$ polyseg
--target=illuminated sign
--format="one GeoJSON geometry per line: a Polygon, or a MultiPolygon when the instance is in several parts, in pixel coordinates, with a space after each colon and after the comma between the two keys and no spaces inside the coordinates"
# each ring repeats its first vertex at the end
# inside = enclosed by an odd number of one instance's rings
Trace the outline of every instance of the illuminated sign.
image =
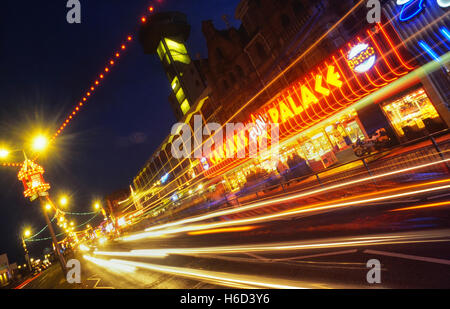
{"type": "Polygon", "coordinates": [[[400,17],[399,17],[401,21],[407,21],[411,19],[416,16],[423,10],[424,6],[423,4],[424,0],[397,0],[397,5],[403,5],[403,6],[401,10],[400,17]]]}
{"type": "MultiPolygon", "coordinates": [[[[425,9],[426,7],[424,4],[424,0],[397,0],[396,4],[400,6],[402,6],[399,19],[403,22],[407,21],[415,17],[425,9]]],[[[450,0],[436,0],[438,5],[443,8],[446,8],[450,6],[450,0]]]]}
{"type": "Polygon", "coordinates": [[[438,5],[441,7],[446,8],[450,6],[450,0],[437,0],[438,5]]]}
{"type": "Polygon", "coordinates": [[[166,174],[162,176],[160,180],[161,184],[164,184],[168,179],[169,175],[167,172],[166,174]]]}
{"type": "Polygon", "coordinates": [[[260,138],[260,135],[269,124],[278,124],[280,142],[309,128],[357,102],[371,93],[381,88],[412,71],[415,67],[409,64],[401,55],[404,49],[399,37],[390,23],[385,25],[377,24],[373,29],[364,31],[364,37],[358,37],[344,46],[328,59],[297,80],[279,93],[258,110],[251,115],[251,122],[254,124],[248,135],[241,131],[235,134],[234,139],[228,139],[217,149],[213,149],[206,157],[210,163],[209,169],[205,171],[205,175],[211,177],[230,169],[248,160],[249,156],[243,158],[236,156],[231,158],[223,154],[236,154],[241,149],[248,149],[252,138],[260,138]]]}
{"type": "Polygon", "coordinates": [[[371,69],[375,63],[376,59],[375,53],[374,49],[367,44],[360,43],[351,49],[348,55],[348,64],[351,69],[359,73],[364,73],[371,69]]]}

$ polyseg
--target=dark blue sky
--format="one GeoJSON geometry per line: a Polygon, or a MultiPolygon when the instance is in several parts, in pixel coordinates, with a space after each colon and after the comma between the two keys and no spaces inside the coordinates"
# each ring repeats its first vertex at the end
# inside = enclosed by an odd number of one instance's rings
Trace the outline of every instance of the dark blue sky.
{"type": "MultiPolygon", "coordinates": [[[[192,56],[199,52],[205,58],[207,54],[206,44],[201,31],[201,20],[212,19],[217,28],[226,28],[221,16],[226,13],[235,26],[234,11],[240,0],[170,0],[154,1],[132,0],[81,0],[82,24],[67,24],[66,19],[66,0],[25,1],[5,0],[0,5],[0,145],[5,144],[12,148],[28,148],[26,137],[38,129],[53,134],[60,124],[116,51],[128,34],[132,34],[136,40],[139,22],[149,5],[154,5],[156,11],[166,11],[177,10],[185,13],[192,27],[188,48],[192,56]]],[[[144,55],[137,39],[108,75],[102,86],[94,94],[84,109],[57,140],[48,153],[39,161],[46,169],[45,177],[52,185],[51,194],[56,199],[62,192],[71,195],[70,211],[92,211],[92,201],[117,189],[128,186],[138,171],[169,132],[175,120],[167,99],[170,89],[161,65],[155,56],[144,55]]],[[[0,253],[8,253],[10,262],[23,261],[21,245],[19,239],[24,226],[30,226],[35,233],[45,224],[37,202],[31,203],[22,196],[22,184],[17,181],[17,169],[0,167],[0,253]]],[[[30,244],[31,253],[40,254],[45,246],[49,247],[51,242],[30,244]]],[[[79,217],[75,219],[79,225],[90,217],[79,217]]],[[[14,155],[17,161],[22,159],[19,152],[14,155]]],[[[38,237],[47,237],[49,233],[45,232],[38,237]]]]}

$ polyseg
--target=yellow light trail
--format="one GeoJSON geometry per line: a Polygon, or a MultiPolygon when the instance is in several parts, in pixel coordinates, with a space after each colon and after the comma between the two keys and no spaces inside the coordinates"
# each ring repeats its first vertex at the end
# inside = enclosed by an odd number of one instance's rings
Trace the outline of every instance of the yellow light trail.
{"type": "Polygon", "coordinates": [[[112,261],[109,261],[102,259],[95,258],[88,255],[83,255],[83,258],[88,261],[93,263],[99,266],[107,269],[113,272],[123,272],[132,273],[136,271],[136,267],[124,265],[119,263],[116,263],[112,261]]]}
{"type": "Polygon", "coordinates": [[[166,266],[154,264],[130,261],[124,260],[112,259],[111,262],[122,264],[126,266],[130,266],[160,272],[172,274],[178,276],[186,277],[190,279],[195,279],[204,280],[218,284],[229,286],[231,283],[233,286],[237,285],[253,287],[276,289],[304,289],[307,287],[298,285],[295,281],[284,280],[273,278],[228,273],[181,267],[166,266]]]}
{"type": "Polygon", "coordinates": [[[190,248],[145,249],[139,250],[133,250],[129,252],[95,252],[96,255],[111,256],[146,257],[153,257],[156,255],[163,255],[167,256],[171,254],[183,255],[214,254],[229,254],[259,252],[282,252],[306,250],[312,250],[336,248],[349,247],[372,246],[377,245],[415,243],[438,242],[450,242],[450,229],[442,230],[414,232],[406,232],[391,234],[386,234],[362,236],[332,238],[304,241],[273,243],[210,247],[190,248]]]}
{"type": "Polygon", "coordinates": [[[238,232],[247,231],[259,228],[258,226],[242,226],[244,227],[226,228],[214,229],[202,231],[197,231],[187,233],[190,235],[197,235],[212,234],[219,233],[238,232]]]}
{"type": "Polygon", "coordinates": [[[212,218],[246,211],[266,206],[270,204],[282,202],[287,202],[291,200],[294,200],[312,195],[325,192],[355,184],[366,182],[411,171],[450,161],[450,159],[443,160],[438,160],[433,162],[397,170],[373,176],[361,178],[343,183],[333,185],[318,189],[312,190],[305,192],[297,193],[279,198],[273,198],[253,203],[236,208],[218,211],[207,214],[180,220],[152,227],[145,229],[146,232],[185,224],[195,222],[201,221],[212,218]]]}
{"type": "MultiPolygon", "coordinates": [[[[231,221],[213,223],[209,223],[198,225],[188,226],[172,229],[162,230],[160,231],[146,232],[124,237],[120,240],[129,241],[138,240],[144,238],[153,237],[184,232],[197,231],[222,227],[227,226],[240,225],[244,224],[265,222],[270,220],[284,218],[309,212],[340,208],[345,207],[376,202],[403,197],[442,190],[449,189],[450,185],[442,185],[444,186],[433,187],[420,190],[411,191],[389,195],[353,201],[339,203],[321,206],[309,206],[297,209],[285,211],[285,212],[250,218],[231,221]]],[[[450,181],[450,179],[446,179],[442,181],[432,182],[423,185],[450,181]]],[[[285,202],[279,199],[275,202],[285,202]]],[[[417,185],[411,186],[416,188],[417,185]]]]}
{"type": "Polygon", "coordinates": [[[442,202],[432,203],[415,206],[408,207],[391,210],[391,212],[401,211],[412,210],[427,208],[443,206],[447,206],[450,205],[450,201],[446,201],[442,202]]]}

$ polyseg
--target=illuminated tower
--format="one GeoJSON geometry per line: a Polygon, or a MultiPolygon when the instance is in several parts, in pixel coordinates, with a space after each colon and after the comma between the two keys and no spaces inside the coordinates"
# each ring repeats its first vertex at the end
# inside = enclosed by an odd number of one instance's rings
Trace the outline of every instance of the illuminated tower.
{"type": "Polygon", "coordinates": [[[188,54],[185,43],[189,37],[190,31],[190,26],[187,22],[185,14],[177,12],[166,12],[153,15],[149,19],[140,29],[140,41],[146,54],[156,54],[159,58],[164,68],[172,89],[169,99],[177,120],[181,120],[195,102],[205,88],[204,82],[195,63],[188,54]]]}

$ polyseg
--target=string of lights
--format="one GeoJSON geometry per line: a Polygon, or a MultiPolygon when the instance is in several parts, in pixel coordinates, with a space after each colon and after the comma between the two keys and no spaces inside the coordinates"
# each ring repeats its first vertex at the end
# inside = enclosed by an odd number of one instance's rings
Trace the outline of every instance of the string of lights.
{"type": "MultiPolygon", "coordinates": [[[[58,137],[81,110],[81,108],[87,104],[89,100],[98,87],[100,87],[106,76],[111,70],[118,62],[121,57],[126,50],[133,41],[133,35],[128,35],[122,42],[119,48],[114,51],[108,61],[106,65],[92,82],[90,87],[85,91],[82,97],[69,114],[54,134],[50,141],[52,141],[57,137],[58,137]]],[[[155,9],[153,5],[150,5],[147,10],[146,14],[140,17],[140,22],[143,23],[147,22],[150,13],[154,13],[155,9]]],[[[163,1],[159,0],[158,3],[163,1]]]]}
{"type": "MultiPolygon", "coordinates": [[[[82,93],[84,93],[79,101],[75,105],[51,138],[49,142],[53,142],[66,128],[70,123],[79,113],[82,109],[89,101],[93,94],[106,78],[107,74],[111,72],[112,68],[117,65],[120,60],[133,41],[133,35],[130,34],[123,40],[120,45],[109,57],[105,66],[92,81],[90,86],[82,93]]],[[[155,12],[155,4],[150,4],[147,8],[145,13],[139,18],[140,23],[146,23],[151,14],[155,12]]],[[[21,167],[23,163],[9,162],[2,162],[0,166],[7,167],[21,167]]],[[[161,4],[163,0],[157,0],[156,3],[161,4]]]]}
{"type": "Polygon", "coordinates": [[[98,213],[98,211],[92,212],[67,212],[61,211],[62,213],[66,215],[66,214],[69,215],[76,215],[81,216],[90,215],[98,213]]]}
{"type": "MultiPolygon", "coordinates": [[[[34,239],[30,239],[41,233],[42,231],[41,232],[25,240],[27,242],[34,242],[50,240],[53,239],[50,237],[34,239]]],[[[74,228],[78,228],[86,225],[92,221],[93,219],[97,217],[99,213],[96,213],[95,215],[86,221],[79,225],[74,228]]],[[[61,236],[67,233],[63,232],[62,232],[58,234],[55,236],[57,237],[61,236]]],[[[52,220],[53,220],[56,218],[54,217],[52,220]]],[[[46,228],[45,226],[43,230],[46,228]]]]}
{"type": "MultiPolygon", "coordinates": [[[[29,241],[34,238],[41,234],[44,230],[46,230],[48,226],[46,224],[40,231],[35,234],[31,236],[26,239],[25,240],[25,241],[29,241]]],[[[51,219],[51,223],[52,222],[56,219],[56,215],[51,219]]]]}

